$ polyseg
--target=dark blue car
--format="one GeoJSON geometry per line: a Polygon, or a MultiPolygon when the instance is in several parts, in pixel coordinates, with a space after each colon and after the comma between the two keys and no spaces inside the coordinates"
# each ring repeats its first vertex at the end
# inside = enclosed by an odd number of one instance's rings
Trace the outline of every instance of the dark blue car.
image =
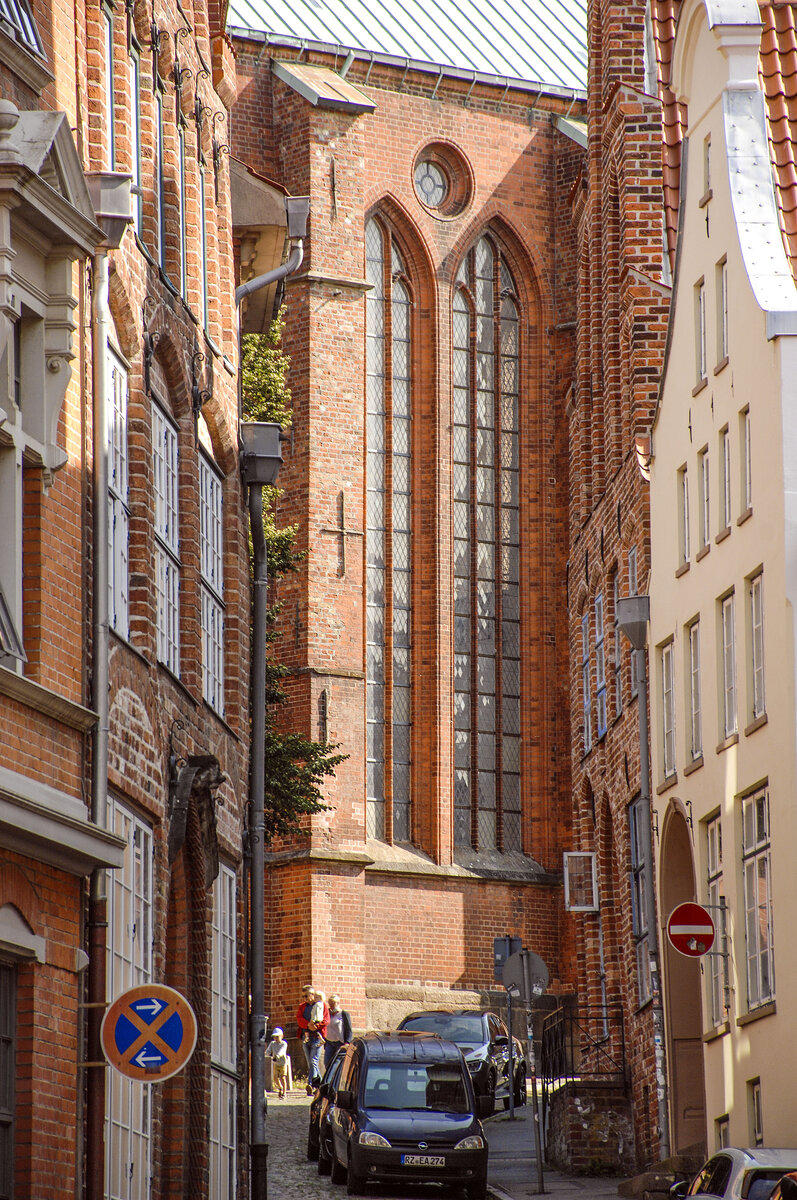
{"type": "Polygon", "coordinates": [[[333,1142],[332,1181],[347,1182],[349,1195],[357,1195],[371,1182],[409,1183],[430,1182],[466,1187],[469,1200],[486,1200],[487,1143],[480,1118],[486,1103],[476,1099],[469,1071],[459,1047],[432,1034],[394,1033],[370,1033],[355,1040],[346,1052],[330,1121],[333,1142]]]}

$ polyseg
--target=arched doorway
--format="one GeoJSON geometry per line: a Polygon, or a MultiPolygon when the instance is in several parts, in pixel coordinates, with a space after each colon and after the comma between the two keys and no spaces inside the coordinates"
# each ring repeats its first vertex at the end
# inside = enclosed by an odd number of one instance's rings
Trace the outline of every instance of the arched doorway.
{"type": "Polygon", "coordinates": [[[697,900],[692,846],[689,826],[682,809],[673,804],[666,815],[662,835],[659,870],[661,907],[663,980],[665,1003],[666,1035],[670,1097],[671,1146],[674,1154],[699,1145],[705,1154],[706,1145],[705,1114],[705,1093],[702,1034],[702,1003],[699,961],[682,955],[672,947],[666,935],[667,917],[679,903],[697,900]]]}

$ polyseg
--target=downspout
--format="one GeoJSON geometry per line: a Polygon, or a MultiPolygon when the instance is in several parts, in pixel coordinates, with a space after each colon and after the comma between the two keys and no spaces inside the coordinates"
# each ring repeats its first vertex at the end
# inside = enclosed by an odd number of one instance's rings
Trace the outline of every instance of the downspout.
{"type": "MultiPolygon", "coordinates": [[[[109,635],[108,484],[107,346],[110,321],[108,297],[109,275],[108,251],[104,247],[94,256],[92,287],[93,478],[93,671],[92,706],[98,717],[94,737],[92,767],[91,820],[103,829],[107,824],[107,789],[109,721],[109,635]]],[[[104,1133],[106,1072],[100,1042],[100,1029],[106,1001],[107,876],[105,870],[98,867],[91,876],[88,929],[89,941],[87,1041],[86,1200],[103,1200],[105,1152],[104,1133]]]]}
{"type": "MultiPolygon", "coordinates": [[[[263,484],[252,482],[249,486],[249,512],[253,551],[253,622],[251,687],[250,850],[250,1003],[249,1034],[250,1064],[250,1134],[251,1200],[267,1200],[268,1189],[267,1170],[268,1149],[265,1121],[265,963],[264,842],[266,678],[267,596],[268,581],[266,544],[263,528],[263,484]]],[[[303,236],[292,237],[291,253],[284,264],[238,287],[235,296],[238,315],[239,352],[239,413],[242,412],[240,306],[245,297],[297,271],[303,260],[303,236]]],[[[288,231],[291,235],[290,199],[288,205],[288,231]]],[[[305,202],[302,236],[308,206],[305,202]]]]}

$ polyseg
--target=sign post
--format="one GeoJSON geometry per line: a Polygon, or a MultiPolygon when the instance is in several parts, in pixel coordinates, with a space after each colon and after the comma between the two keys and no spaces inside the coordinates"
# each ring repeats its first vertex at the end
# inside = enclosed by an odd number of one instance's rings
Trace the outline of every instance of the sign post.
{"type": "MultiPolygon", "coordinates": [[[[521,950],[509,956],[503,966],[502,977],[508,997],[513,993],[519,996],[528,1013],[532,1011],[536,1001],[546,990],[549,980],[549,970],[540,956],[527,950],[521,950]]],[[[530,1043],[530,1059],[529,1066],[531,1071],[533,1116],[537,1170],[538,1194],[545,1193],[543,1171],[541,1127],[536,1075],[536,1064],[532,1036],[530,1043]]]]}
{"type": "Polygon", "coordinates": [[[102,1049],[109,1064],[126,1077],[144,1083],[162,1082],[181,1070],[189,1060],[195,1048],[197,1036],[197,1022],[192,1008],[179,992],[163,984],[145,984],[128,990],[116,998],[106,1011],[100,1033],[102,1049]]]}
{"type": "Polygon", "coordinates": [[[667,924],[667,934],[670,942],[677,951],[685,956],[694,958],[701,957],[711,949],[715,939],[715,928],[713,918],[707,909],[701,905],[693,902],[686,902],[677,906],[670,915],[667,924]]]}

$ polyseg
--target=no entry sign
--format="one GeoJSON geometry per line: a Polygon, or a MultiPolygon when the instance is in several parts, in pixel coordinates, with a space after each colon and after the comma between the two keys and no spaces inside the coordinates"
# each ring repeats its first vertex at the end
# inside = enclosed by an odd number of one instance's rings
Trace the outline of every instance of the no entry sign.
{"type": "Polygon", "coordinates": [[[128,1078],[147,1083],[163,1081],[182,1069],[193,1053],[197,1036],[196,1018],[190,1005],[177,991],[165,985],[148,984],[132,988],[118,997],[107,1010],[101,1028],[101,1041],[104,1054],[113,1067],[128,1078]]]}
{"type": "Polygon", "coordinates": [[[679,904],[672,912],[667,923],[667,935],[673,947],[682,954],[689,957],[700,957],[710,950],[715,938],[715,929],[713,920],[707,909],[693,901],[679,904]]]}

